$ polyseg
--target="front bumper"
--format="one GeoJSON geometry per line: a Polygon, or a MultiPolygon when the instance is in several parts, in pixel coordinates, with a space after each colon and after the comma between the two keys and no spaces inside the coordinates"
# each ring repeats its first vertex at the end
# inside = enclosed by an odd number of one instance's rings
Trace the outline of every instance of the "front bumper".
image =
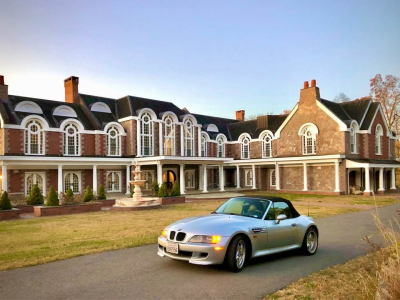
{"type": "Polygon", "coordinates": [[[166,252],[166,248],[169,241],[165,238],[160,236],[158,239],[158,250],[157,254],[162,257],[166,256],[173,259],[187,261],[193,264],[203,265],[222,264],[224,260],[227,249],[229,237],[222,237],[218,244],[187,243],[177,243],[179,248],[179,254],[174,254],[166,252]],[[222,250],[216,250],[213,248],[217,246],[224,247],[222,250]]]}

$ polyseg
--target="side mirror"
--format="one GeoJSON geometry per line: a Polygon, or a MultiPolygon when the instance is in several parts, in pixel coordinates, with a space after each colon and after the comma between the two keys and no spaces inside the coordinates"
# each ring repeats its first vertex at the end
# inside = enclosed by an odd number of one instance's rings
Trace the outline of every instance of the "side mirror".
{"type": "Polygon", "coordinates": [[[280,222],[280,221],[288,219],[287,218],[287,216],[283,214],[282,214],[278,215],[278,216],[276,220],[276,224],[279,224],[280,222]]]}

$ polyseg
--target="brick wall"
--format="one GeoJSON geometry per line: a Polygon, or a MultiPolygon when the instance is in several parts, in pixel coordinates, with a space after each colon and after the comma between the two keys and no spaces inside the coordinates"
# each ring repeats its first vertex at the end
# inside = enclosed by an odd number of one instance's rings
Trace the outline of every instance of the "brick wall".
{"type": "Polygon", "coordinates": [[[50,186],[54,186],[52,187],[56,190],[54,191],[58,191],[58,170],[54,169],[51,169],[46,171],[46,179],[47,183],[46,185],[47,191],[49,190],[50,186]]]}
{"type": "Polygon", "coordinates": [[[95,149],[96,145],[95,141],[96,137],[96,135],[92,134],[81,134],[81,146],[82,144],[81,154],[85,156],[94,156],[96,153],[95,149]]]}
{"type": "Polygon", "coordinates": [[[250,143],[250,158],[253,159],[261,158],[262,156],[262,142],[258,141],[260,142],[254,142],[250,143]]]}
{"type": "Polygon", "coordinates": [[[7,154],[13,154],[17,155],[24,154],[24,144],[23,146],[24,138],[24,130],[14,129],[5,129],[5,150],[7,154]]]}
{"type": "Polygon", "coordinates": [[[181,156],[181,133],[180,135],[182,125],[177,126],[176,124],[175,129],[175,142],[176,150],[175,152],[176,156],[181,156]]]}
{"type": "Polygon", "coordinates": [[[304,185],[303,178],[303,167],[280,167],[280,179],[281,189],[286,190],[303,190],[304,185]]]}
{"type": "Polygon", "coordinates": [[[23,193],[24,191],[24,173],[20,171],[16,170],[9,170],[7,171],[8,179],[8,193],[23,193]]]}
{"type": "Polygon", "coordinates": [[[48,155],[62,155],[63,153],[63,142],[62,137],[63,139],[63,133],[57,132],[46,132],[45,135],[46,136],[45,141],[45,154],[48,155]]]}
{"type": "Polygon", "coordinates": [[[120,123],[124,129],[127,135],[126,134],[125,147],[125,152],[127,156],[131,156],[136,155],[136,137],[137,133],[136,128],[136,120],[129,120],[120,123]]]}
{"type": "Polygon", "coordinates": [[[387,137],[386,127],[385,129],[384,121],[380,112],[379,111],[376,115],[375,119],[372,124],[371,129],[371,134],[364,134],[368,136],[368,139],[367,137],[369,143],[364,145],[368,145],[368,156],[365,156],[365,158],[378,159],[389,159],[388,147],[389,141],[389,137],[387,137]],[[376,127],[379,123],[382,127],[383,131],[383,137],[381,137],[381,149],[382,155],[379,155],[375,154],[375,133],[376,127]]]}
{"type": "Polygon", "coordinates": [[[334,191],[335,187],[335,166],[307,166],[308,190],[327,191],[334,191]]]}
{"type": "Polygon", "coordinates": [[[1,128],[0,129],[0,155],[4,155],[5,153],[5,129],[1,128]]]}

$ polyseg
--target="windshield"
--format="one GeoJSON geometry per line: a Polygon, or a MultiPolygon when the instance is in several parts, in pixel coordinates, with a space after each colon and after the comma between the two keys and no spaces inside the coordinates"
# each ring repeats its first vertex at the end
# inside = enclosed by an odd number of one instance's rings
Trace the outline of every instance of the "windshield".
{"type": "Polygon", "coordinates": [[[263,216],[270,202],[269,200],[260,199],[242,198],[232,198],[219,207],[214,213],[223,214],[241,215],[242,216],[251,217],[261,219],[263,216]]]}

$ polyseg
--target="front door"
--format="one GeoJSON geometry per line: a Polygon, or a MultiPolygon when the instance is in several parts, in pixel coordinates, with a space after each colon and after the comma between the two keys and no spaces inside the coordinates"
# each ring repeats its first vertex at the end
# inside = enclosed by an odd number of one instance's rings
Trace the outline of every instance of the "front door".
{"type": "Polygon", "coordinates": [[[107,172],[107,192],[121,192],[121,172],[107,172]]]}
{"type": "Polygon", "coordinates": [[[186,170],[185,173],[185,187],[188,188],[195,188],[195,170],[186,170]]]}
{"type": "Polygon", "coordinates": [[[40,190],[43,195],[46,195],[45,184],[45,173],[25,173],[25,194],[26,196],[29,195],[33,187],[33,185],[37,184],[40,190]]]}

